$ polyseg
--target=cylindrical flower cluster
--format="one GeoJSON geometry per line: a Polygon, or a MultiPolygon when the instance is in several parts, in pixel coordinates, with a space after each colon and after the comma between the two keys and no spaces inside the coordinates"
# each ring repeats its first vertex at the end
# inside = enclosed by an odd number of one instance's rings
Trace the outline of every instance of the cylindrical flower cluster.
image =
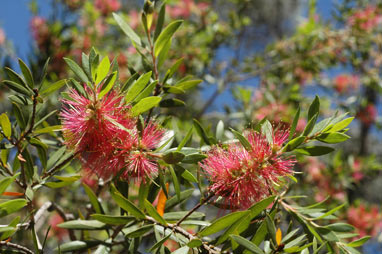
{"type": "Polygon", "coordinates": [[[69,92],[70,99],[63,99],[64,104],[61,115],[65,142],[68,148],[78,152],[83,167],[87,172],[98,175],[100,177],[107,179],[120,173],[121,177],[126,180],[133,178],[145,181],[146,177],[151,177],[157,173],[158,169],[158,165],[151,151],[157,147],[164,135],[165,131],[155,121],[149,121],[140,133],[137,128],[137,122],[140,119],[131,116],[129,106],[125,104],[122,96],[115,91],[110,92],[101,98],[98,98],[100,90],[94,91],[86,87],[85,90],[88,96],[80,95],[75,89],[69,92]]]}
{"type": "Polygon", "coordinates": [[[270,195],[270,192],[274,191],[274,184],[280,182],[280,177],[292,174],[292,169],[296,161],[293,157],[284,157],[280,149],[288,137],[289,132],[284,130],[278,130],[273,133],[273,142],[269,143],[264,135],[249,129],[246,136],[252,148],[247,150],[240,143],[234,143],[223,146],[217,146],[213,148],[207,153],[208,157],[200,165],[206,174],[211,184],[208,190],[218,196],[223,197],[225,204],[234,210],[249,208],[252,204],[270,195]]]}

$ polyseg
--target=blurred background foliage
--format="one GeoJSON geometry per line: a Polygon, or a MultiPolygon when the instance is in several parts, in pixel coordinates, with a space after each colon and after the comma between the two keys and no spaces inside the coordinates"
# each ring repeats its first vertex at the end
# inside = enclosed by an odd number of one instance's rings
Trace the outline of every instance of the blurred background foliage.
{"type": "MultiPolygon", "coordinates": [[[[307,108],[314,93],[321,96],[321,116],[330,116],[337,109],[357,118],[349,127],[352,139],[340,146],[339,150],[323,159],[305,158],[298,168],[303,174],[298,175],[299,182],[293,189],[293,194],[308,194],[318,202],[326,199],[330,208],[346,202],[347,204],[340,217],[356,227],[361,236],[372,235],[374,240],[364,247],[364,253],[377,253],[381,251],[382,212],[381,207],[382,165],[381,71],[382,63],[382,6],[377,1],[345,0],[330,3],[330,8],[315,1],[291,0],[203,0],[168,0],[166,10],[167,16],[163,23],[168,24],[171,19],[184,19],[182,29],[176,34],[169,52],[171,60],[163,63],[168,69],[178,58],[185,58],[174,77],[183,78],[185,74],[203,79],[203,84],[186,95],[176,95],[190,106],[182,110],[168,109],[166,113],[174,117],[167,119],[169,125],[178,130],[175,142],[181,142],[194,118],[200,119],[212,133],[219,119],[229,126],[239,129],[258,123],[265,117],[275,123],[291,122],[298,106],[307,108]]],[[[43,82],[53,83],[72,74],[64,63],[63,56],[81,62],[81,52],[89,53],[92,47],[117,62],[120,70],[119,77],[123,84],[135,72],[141,73],[148,69],[148,65],[120,30],[112,16],[112,12],[118,12],[138,34],[144,34],[140,13],[144,1],[106,0],[53,0],[28,2],[32,17],[29,21],[30,34],[24,36],[30,48],[27,63],[31,68],[36,82],[41,82],[42,68],[49,57],[48,76],[43,82]],[[48,15],[41,15],[40,10],[48,8],[48,15]]],[[[0,80],[8,79],[3,67],[17,68],[18,42],[8,39],[5,30],[0,28],[0,80]]],[[[75,188],[64,188],[54,192],[54,197],[45,198],[59,201],[65,208],[81,202],[87,197],[75,188]]],[[[60,222],[60,217],[53,214],[49,220],[53,225],[51,233],[58,242],[67,237],[67,231],[54,226],[60,222]]],[[[7,96],[8,90],[3,85],[0,89],[1,112],[10,112],[14,109],[7,96]]],[[[47,112],[61,108],[58,96],[51,96],[40,110],[47,112]]],[[[296,131],[302,131],[307,123],[300,119],[296,131]]],[[[47,120],[51,125],[60,124],[57,116],[47,120]]],[[[75,171],[71,166],[66,171],[75,171]]],[[[42,204],[46,200],[37,200],[42,204]]]]}

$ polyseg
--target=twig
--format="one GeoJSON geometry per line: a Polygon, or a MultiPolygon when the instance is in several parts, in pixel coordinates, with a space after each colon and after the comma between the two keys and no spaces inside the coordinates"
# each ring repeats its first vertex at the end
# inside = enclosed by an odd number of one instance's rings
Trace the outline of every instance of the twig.
{"type": "MultiPolygon", "coordinates": [[[[175,232],[179,233],[189,239],[190,241],[194,239],[199,239],[192,234],[188,232],[179,226],[175,224],[168,223],[167,225],[163,225],[158,222],[153,218],[149,216],[146,216],[146,220],[159,225],[165,228],[166,229],[170,229],[175,232]]],[[[203,242],[202,244],[203,248],[211,254],[218,254],[222,253],[222,250],[220,248],[207,244],[209,243],[203,242]]]]}
{"type": "Polygon", "coordinates": [[[78,151],[76,152],[65,160],[48,171],[43,174],[42,177],[42,178],[46,178],[50,176],[55,173],[55,171],[59,170],[59,169],[65,165],[77,156],[80,152],[81,151],[78,151]]]}
{"type": "Polygon", "coordinates": [[[193,208],[182,218],[176,223],[176,226],[178,226],[194,212],[198,209],[203,205],[209,201],[215,194],[216,193],[211,192],[209,195],[200,202],[193,208]]]}
{"type": "Polygon", "coordinates": [[[4,246],[19,250],[19,251],[23,251],[21,252],[29,254],[33,254],[35,253],[31,250],[23,246],[13,243],[4,241],[0,241],[0,246],[4,246]]]}

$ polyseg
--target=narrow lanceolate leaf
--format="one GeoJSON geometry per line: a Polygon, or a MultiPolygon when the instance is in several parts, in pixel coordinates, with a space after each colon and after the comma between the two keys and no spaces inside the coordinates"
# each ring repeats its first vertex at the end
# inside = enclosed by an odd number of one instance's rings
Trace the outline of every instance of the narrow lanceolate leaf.
{"type": "Polygon", "coordinates": [[[276,244],[279,245],[280,245],[280,244],[282,240],[282,232],[280,228],[278,228],[276,232],[276,244]]]}
{"type": "Polygon", "coordinates": [[[359,239],[347,244],[349,247],[353,247],[354,248],[362,246],[362,245],[368,241],[371,237],[370,236],[367,236],[363,237],[359,239]]]}
{"type": "Polygon", "coordinates": [[[135,105],[133,106],[131,110],[131,114],[134,116],[137,116],[151,109],[152,108],[157,106],[161,100],[161,97],[159,96],[149,96],[151,97],[147,97],[141,100],[135,105]]]}
{"type": "Polygon", "coordinates": [[[125,34],[136,44],[140,46],[141,46],[141,41],[139,37],[133,30],[124,20],[122,17],[115,13],[113,13],[113,16],[116,21],[125,34]]]}
{"type": "Polygon", "coordinates": [[[16,178],[20,173],[18,173],[12,177],[3,177],[5,178],[1,179],[0,184],[0,197],[8,187],[10,184],[14,182],[16,178]]]}
{"type": "Polygon", "coordinates": [[[112,197],[119,206],[130,213],[134,216],[140,219],[144,219],[146,217],[144,213],[138,208],[130,201],[124,197],[123,198],[122,194],[117,191],[115,187],[114,188],[112,187],[111,193],[112,197]]]}
{"type": "Polygon", "coordinates": [[[87,83],[89,83],[90,82],[87,76],[80,66],[72,60],[68,58],[64,58],[65,62],[67,63],[69,67],[80,80],[81,81],[87,83]]]}
{"type": "Polygon", "coordinates": [[[159,106],[162,107],[170,108],[171,107],[181,107],[185,106],[185,102],[175,98],[169,98],[171,99],[167,99],[160,102],[159,106]]]}
{"type": "Polygon", "coordinates": [[[163,225],[167,225],[166,221],[163,218],[157,211],[151,203],[147,200],[144,201],[144,206],[148,214],[161,224],[163,225]]]}
{"type": "Polygon", "coordinates": [[[96,230],[103,229],[105,226],[105,224],[97,220],[73,220],[71,221],[67,221],[57,225],[59,226],[57,227],[68,229],[76,229],[80,230],[84,229],[89,230],[96,230]]]}
{"type": "Polygon", "coordinates": [[[317,138],[318,140],[322,142],[331,144],[340,143],[345,141],[351,137],[347,135],[342,133],[336,132],[332,133],[326,133],[320,134],[317,138]]]}
{"type": "Polygon", "coordinates": [[[170,168],[170,172],[173,180],[174,188],[178,199],[179,201],[181,197],[180,192],[181,194],[180,190],[180,186],[177,175],[176,174],[173,167],[172,166],[168,167],[170,168]]]}
{"type": "Polygon", "coordinates": [[[249,214],[250,211],[238,211],[240,212],[235,212],[224,216],[220,218],[215,221],[209,226],[205,228],[200,232],[197,234],[202,237],[217,233],[225,228],[230,226],[241,218],[245,215],[249,214]]]}
{"type": "Polygon", "coordinates": [[[247,151],[251,151],[252,150],[252,146],[251,145],[247,139],[246,137],[245,137],[240,133],[231,128],[230,129],[231,131],[234,135],[240,142],[244,147],[247,151]]]}
{"type": "Polygon", "coordinates": [[[105,56],[100,63],[97,68],[96,73],[96,79],[95,83],[98,84],[106,77],[110,69],[110,61],[108,57],[106,56],[105,56]]]}
{"type": "Polygon", "coordinates": [[[345,204],[343,204],[334,208],[322,215],[314,219],[315,220],[323,219],[324,218],[330,215],[331,215],[337,211],[345,206],[345,204]]]}
{"type": "Polygon", "coordinates": [[[154,36],[154,41],[156,41],[156,40],[160,34],[162,30],[165,18],[166,7],[165,3],[163,3],[159,12],[159,16],[158,17],[156,26],[154,36]]]}
{"type": "Polygon", "coordinates": [[[93,191],[89,186],[84,183],[83,182],[83,186],[85,191],[89,198],[95,212],[101,214],[102,212],[101,207],[98,201],[97,197],[93,191]]]}
{"type": "Polygon", "coordinates": [[[64,86],[67,80],[63,79],[65,80],[60,80],[52,84],[45,83],[48,85],[43,85],[43,86],[40,91],[40,94],[46,96],[51,94],[59,89],[63,86],[64,86]]]}
{"type": "Polygon", "coordinates": [[[293,120],[289,135],[289,138],[287,139],[291,140],[292,139],[296,129],[300,115],[300,107],[298,108],[293,120]]]}
{"type": "Polygon", "coordinates": [[[103,85],[102,89],[98,96],[99,99],[106,95],[111,89],[112,89],[117,77],[117,72],[113,72],[105,81],[103,85]]]}
{"type": "Polygon", "coordinates": [[[204,142],[208,145],[212,145],[212,144],[207,135],[206,132],[200,123],[200,122],[195,119],[193,119],[195,130],[196,130],[198,134],[204,142]]]}
{"type": "Polygon", "coordinates": [[[149,250],[151,252],[152,252],[163,245],[164,242],[169,239],[172,234],[173,233],[169,233],[169,234],[153,245],[149,250]]]}
{"type": "Polygon", "coordinates": [[[15,200],[11,200],[1,203],[0,204],[0,218],[3,217],[4,217],[19,210],[25,206],[26,206],[27,202],[27,200],[23,199],[13,199],[15,200]]]}
{"type": "Polygon", "coordinates": [[[308,113],[308,121],[312,119],[314,115],[319,114],[320,105],[320,101],[318,96],[315,96],[315,98],[309,108],[308,113]]]}
{"type": "Polygon", "coordinates": [[[329,131],[332,132],[336,132],[341,130],[345,128],[353,121],[354,117],[351,117],[347,118],[337,123],[331,128],[330,129],[329,131]]]}
{"type": "Polygon", "coordinates": [[[18,59],[19,65],[25,79],[27,84],[30,88],[33,88],[34,86],[34,82],[32,74],[30,70],[24,62],[20,59],[18,59]]]}
{"type": "Polygon", "coordinates": [[[106,224],[113,225],[121,225],[126,224],[135,220],[136,220],[135,217],[131,216],[115,216],[100,214],[92,214],[91,217],[93,219],[101,222],[106,224]]]}
{"type": "Polygon", "coordinates": [[[307,124],[304,130],[302,135],[304,136],[308,136],[310,134],[314,127],[318,117],[318,113],[311,117],[307,124]]]}
{"type": "Polygon", "coordinates": [[[150,72],[147,73],[143,75],[135,82],[130,86],[129,87],[125,97],[126,101],[126,102],[130,102],[134,100],[138,95],[145,87],[146,85],[150,80],[150,78],[152,74],[151,70],[150,72]]]}
{"type": "Polygon", "coordinates": [[[161,51],[169,40],[171,39],[173,35],[183,22],[182,20],[178,20],[171,23],[161,32],[156,41],[154,47],[155,56],[158,56],[161,51]]]}
{"type": "Polygon", "coordinates": [[[187,143],[190,139],[192,135],[193,131],[193,125],[189,130],[186,135],[183,139],[178,146],[177,151],[180,151],[187,143]]]}
{"type": "Polygon", "coordinates": [[[4,134],[7,138],[11,138],[10,137],[12,133],[11,123],[8,117],[5,113],[4,113],[0,115],[0,123],[2,130],[4,134]]]}
{"type": "Polygon", "coordinates": [[[231,238],[239,244],[244,247],[248,250],[252,252],[253,253],[260,254],[264,254],[264,253],[260,248],[250,241],[238,235],[230,235],[231,238]]]}
{"type": "Polygon", "coordinates": [[[322,146],[306,146],[308,147],[303,147],[293,150],[301,154],[312,156],[319,156],[327,154],[334,151],[334,148],[330,147],[322,146]]]}
{"type": "Polygon", "coordinates": [[[288,142],[284,149],[282,150],[286,152],[294,150],[296,148],[303,143],[306,137],[304,136],[301,136],[297,137],[288,142]]]}
{"type": "Polygon", "coordinates": [[[203,81],[201,80],[187,80],[189,81],[185,81],[177,84],[174,86],[180,89],[185,90],[191,89],[195,87],[203,81]]]}
{"type": "Polygon", "coordinates": [[[15,91],[16,92],[23,94],[27,96],[31,96],[32,95],[32,91],[29,89],[28,89],[22,85],[17,83],[13,81],[8,80],[4,80],[3,83],[10,89],[15,91]]]}

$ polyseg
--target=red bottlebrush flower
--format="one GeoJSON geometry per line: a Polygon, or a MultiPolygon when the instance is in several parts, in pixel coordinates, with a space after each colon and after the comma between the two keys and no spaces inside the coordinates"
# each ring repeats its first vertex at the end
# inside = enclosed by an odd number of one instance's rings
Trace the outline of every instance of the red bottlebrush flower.
{"type": "Polygon", "coordinates": [[[149,122],[143,130],[142,135],[139,146],[147,150],[151,150],[157,148],[163,137],[164,137],[165,131],[159,127],[156,123],[152,122],[149,122]]]}
{"type": "Polygon", "coordinates": [[[363,108],[357,113],[356,117],[364,124],[368,126],[369,126],[374,123],[375,123],[377,116],[378,113],[375,105],[371,103],[369,103],[366,107],[363,108]]]}
{"type": "Polygon", "coordinates": [[[122,136],[130,135],[128,130],[134,128],[135,122],[128,114],[128,107],[122,104],[122,97],[118,96],[116,92],[112,92],[106,95],[102,99],[97,99],[98,93],[91,92],[86,89],[90,97],[96,97],[93,99],[89,99],[74,90],[70,91],[69,95],[74,100],[62,100],[66,103],[61,114],[65,142],[68,147],[80,153],[80,158],[83,163],[84,168],[103,177],[109,177],[118,171],[117,165],[119,165],[119,159],[114,156],[115,152],[114,142],[122,136]]]}
{"type": "Polygon", "coordinates": [[[206,174],[211,183],[209,190],[217,196],[221,196],[225,199],[225,203],[233,209],[247,209],[255,202],[259,201],[269,195],[269,190],[274,190],[273,183],[280,183],[280,177],[285,176],[292,173],[292,169],[295,163],[294,158],[283,158],[279,150],[286,139],[288,132],[281,130],[277,131],[273,134],[274,140],[273,144],[269,144],[264,136],[252,130],[246,135],[251,145],[251,150],[247,151],[241,144],[230,144],[227,148],[215,147],[207,153],[208,157],[200,165],[206,174]]]}
{"type": "Polygon", "coordinates": [[[157,175],[158,170],[158,166],[154,159],[150,159],[150,157],[145,153],[140,151],[136,151],[131,154],[126,160],[127,166],[125,171],[122,175],[122,177],[129,181],[132,177],[133,178],[138,181],[142,181],[145,182],[147,178],[152,178],[152,177],[157,175]]]}

